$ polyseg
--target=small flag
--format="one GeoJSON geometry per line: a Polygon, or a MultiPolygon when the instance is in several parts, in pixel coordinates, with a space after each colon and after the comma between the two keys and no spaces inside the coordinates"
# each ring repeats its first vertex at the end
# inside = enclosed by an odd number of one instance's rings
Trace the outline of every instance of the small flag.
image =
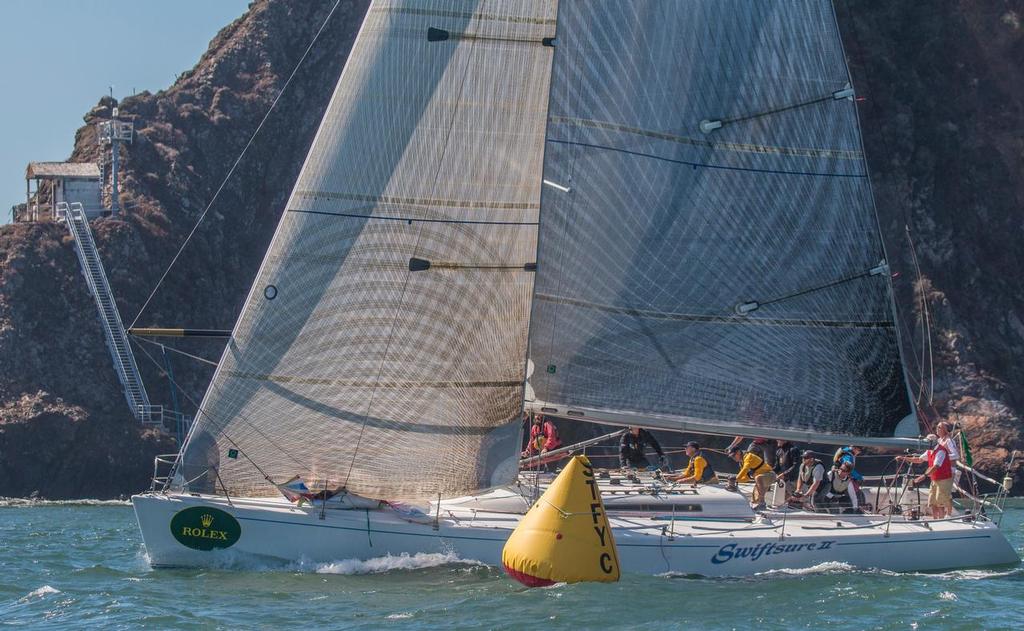
{"type": "Polygon", "coordinates": [[[973,466],[973,458],[965,433],[962,429],[959,434],[961,449],[961,461],[968,466],[973,466]]]}
{"type": "Polygon", "coordinates": [[[227,453],[227,457],[230,459],[237,459],[238,457],[239,451],[236,449],[229,449],[227,453]]]}

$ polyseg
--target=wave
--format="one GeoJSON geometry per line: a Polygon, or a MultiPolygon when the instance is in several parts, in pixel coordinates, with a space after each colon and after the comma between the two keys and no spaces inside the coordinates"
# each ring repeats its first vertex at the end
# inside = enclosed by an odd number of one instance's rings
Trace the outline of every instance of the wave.
{"type": "MultiPolygon", "coordinates": [[[[864,575],[874,575],[890,577],[910,577],[943,580],[981,580],[1005,577],[1024,575],[1024,567],[1017,567],[1006,569],[965,569],[942,572],[902,572],[884,569],[872,568],[860,568],[841,562],[827,562],[805,568],[781,569],[771,570],[755,574],[755,576],[788,575],[794,575],[798,576],[815,574],[852,573],[864,575]]],[[[955,600],[956,596],[950,592],[943,592],[939,595],[949,595],[955,600]]]]}
{"type": "MultiPolygon", "coordinates": [[[[363,560],[359,559],[343,559],[326,562],[319,562],[306,559],[291,561],[230,550],[216,550],[211,553],[205,566],[201,568],[178,568],[183,571],[189,572],[204,573],[210,569],[219,570],[265,572],[284,572],[314,574],[359,575],[380,574],[396,571],[410,571],[449,566],[459,566],[465,568],[489,567],[482,562],[471,559],[463,559],[453,552],[388,555],[363,560]]],[[[144,550],[137,555],[139,562],[148,566],[149,558],[144,550]]]]}
{"type": "Polygon", "coordinates": [[[846,563],[835,561],[829,561],[803,568],[785,568],[775,569],[757,573],[753,576],[764,576],[781,575],[802,576],[818,574],[826,574],[846,573],[857,570],[853,565],[846,563]]]}
{"type": "Polygon", "coordinates": [[[1024,568],[1018,566],[1010,569],[970,569],[956,570],[940,573],[914,573],[913,576],[937,578],[948,580],[981,580],[1014,576],[1019,576],[1024,574],[1024,568]]]}
{"type": "MultiPolygon", "coordinates": [[[[889,577],[910,577],[945,581],[980,580],[1018,576],[1024,575],[1024,566],[995,569],[965,569],[942,572],[903,572],[874,568],[859,568],[847,563],[830,561],[803,568],[779,568],[756,573],[751,578],[768,578],[784,576],[799,576],[845,574],[871,575],[889,577]]],[[[697,574],[671,571],[657,575],[664,578],[689,578],[703,580],[737,580],[737,577],[720,578],[704,576],[697,574]]],[[[941,592],[940,597],[947,600],[956,600],[956,595],[951,592],[941,592]]]]}
{"type": "Polygon", "coordinates": [[[18,603],[26,603],[35,600],[44,598],[50,595],[62,593],[61,591],[49,585],[44,585],[36,589],[19,599],[18,603]]]}
{"type": "Polygon", "coordinates": [[[0,497],[0,507],[34,507],[57,506],[130,506],[131,502],[127,500],[74,499],[70,500],[54,500],[0,497]]]}
{"type": "Polygon", "coordinates": [[[314,565],[313,572],[320,574],[360,575],[365,574],[376,574],[394,571],[401,571],[416,570],[451,565],[484,566],[481,562],[469,559],[463,559],[454,553],[417,553],[412,555],[404,554],[395,556],[390,555],[364,560],[352,559],[314,565]]]}

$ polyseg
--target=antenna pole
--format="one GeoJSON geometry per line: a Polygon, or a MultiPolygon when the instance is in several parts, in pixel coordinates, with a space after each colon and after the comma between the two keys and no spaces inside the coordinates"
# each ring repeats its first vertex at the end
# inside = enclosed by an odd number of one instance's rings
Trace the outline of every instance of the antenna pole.
{"type": "Polygon", "coordinates": [[[119,103],[115,100],[112,108],[110,120],[98,124],[98,136],[101,146],[106,147],[109,143],[111,155],[110,165],[111,171],[110,211],[112,217],[116,217],[120,212],[119,195],[119,149],[122,141],[131,143],[133,134],[133,121],[123,122],[119,120],[119,103]]]}
{"type": "Polygon", "coordinates": [[[115,218],[118,214],[119,208],[118,175],[119,167],[119,141],[118,134],[116,130],[118,123],[118,108],[115,104],[112,111],[112,115],[111,124],[113,128],[110,141],[111,145],[111,216],[115,218]]]}

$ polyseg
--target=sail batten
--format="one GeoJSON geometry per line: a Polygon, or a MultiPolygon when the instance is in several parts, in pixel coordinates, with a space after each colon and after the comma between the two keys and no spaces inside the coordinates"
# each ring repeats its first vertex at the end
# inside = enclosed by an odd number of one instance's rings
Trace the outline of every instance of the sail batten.
{"type": "Polygon", "coordinates": [[[182,458],[183,474],[200,492],[222,486],[235,495],[277,494],[274,484],[298,476],[367,496],[394,499],[422,499],[467,493],[511,480],[516,470],[528,322],[536,256],[542,157],[552,50],[543,40],[554,36],[557,3],[547,0],[377,0],[371,5],[247,302],[205,398],[182,458]],[[437,262],[432,268],[409,263],[414,260],[437,262]]]}
{"type": "Polygon", "coordinates": [[[663,427],[825,437],[890,439],[911,415],[892,310],[890,281],[875,219],[850,79],[829,0],[716,0],[623,2],[588,0],[560,6],[558,47],[554,61],[544,176],[567,190],[543,189],[536,289],[530,338],[530,357],[537,367],[529,382],[536,398],[561,411],[605,411],[641,425],[647,416],[663,427]]]}

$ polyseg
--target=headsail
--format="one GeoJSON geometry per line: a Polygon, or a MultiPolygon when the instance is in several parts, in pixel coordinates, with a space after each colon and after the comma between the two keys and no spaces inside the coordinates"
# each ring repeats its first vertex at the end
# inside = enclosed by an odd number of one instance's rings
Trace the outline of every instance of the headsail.
{"type": "Polygon", "coordinates": [[[183,474],[198,491],[222,485],[235,494],[276,494],[275,485],[296,475],[371,497],[416,498],[463,493],[511,479],[515,475],[530,299],[533,283],[544,132],[557,4],[550,0],[392,0],[372,3],[261,269],[209,389],[183,454],[183,474]]]}
{"type": "Polygon", "coordinates": [[[876,221],[850,81],[831,4],[828,0],[645,0],[564,2],[559,13],[559,43],[554,63],[545,163],[538,275],[529,353],[537,368],[529,380],[542,406],[592,420],[633,420],[661,427],[805,432],[809,435],[891,437],[904,418],[916,434],[892,310],[890,280],[876,221]]]}

